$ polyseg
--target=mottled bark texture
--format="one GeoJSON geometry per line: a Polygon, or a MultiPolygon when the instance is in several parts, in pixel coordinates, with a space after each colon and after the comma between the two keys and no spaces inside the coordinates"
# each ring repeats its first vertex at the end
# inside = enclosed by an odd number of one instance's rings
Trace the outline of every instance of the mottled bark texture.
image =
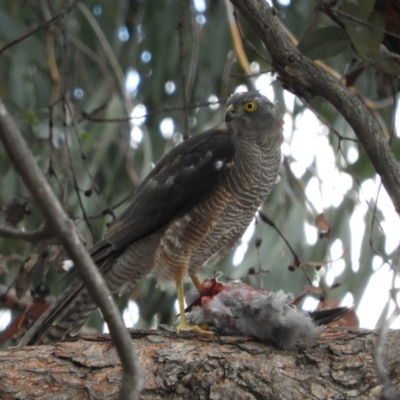
{"type": "MultiPolygon", "coordinates": [[[[380,397],[381,386],[374,372],[373,352],[376,335],[373,331],[344,330],[334,339],[321,339],[312,343],[299,342],[293,351],[283,351],[269,345],[244,338],[223,337],[219,340],[200,339],[190,334],[177,335],[173,333],[156,331],[132,331],[132,338],[143,370],[144,386],[140,399],[247,399],[376,399],[380,397]]],[[[89,340],[69,341],[54,345],[0,350],[0,398],[4,400],[13,399],[75,399],[114,399],[118,395],[121,378],[121,365],[114,347],[108,337],[104,336],[89,340]]],[[[386,368],[396,387],[400,391],[400,331],[393,331],[389,334],[385,352],[386,368]]]]}
{"type": "Polygon", "coordinates": [[[388,142],[382,134],[382,130],[377,121],[360,99],[339,81],[311,60],[300,53],[283,30],[274,11],[265,0],[231,0],[231,2],[248,22],[263,42],[271,57],[273,67],[277,73],[284,87],[309,102],[314,96],[321,96],[331,103],[342,115],[353,129],[357,137],[364,148],[391,199],[398,214],[400,215],[400,166],[390,147],[388,142]]]}

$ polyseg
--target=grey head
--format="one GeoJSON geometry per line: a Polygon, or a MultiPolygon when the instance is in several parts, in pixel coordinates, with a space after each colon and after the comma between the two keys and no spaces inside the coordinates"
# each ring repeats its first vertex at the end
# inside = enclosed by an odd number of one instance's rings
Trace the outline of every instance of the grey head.
{"type": "Polygon", "coordinates": [[[280,144],[283,140],[282,131],[284,121],[280,113],[273,103],[266,97],[256,91],[249,91],[251,92],[238,93],[231,96],[228,101],[226,107],[226,112],[225,121],[229,130],[231,131],[241,139],[252,141],[262,142],[266,141],[270,142],[271,140],[280,144]]]}

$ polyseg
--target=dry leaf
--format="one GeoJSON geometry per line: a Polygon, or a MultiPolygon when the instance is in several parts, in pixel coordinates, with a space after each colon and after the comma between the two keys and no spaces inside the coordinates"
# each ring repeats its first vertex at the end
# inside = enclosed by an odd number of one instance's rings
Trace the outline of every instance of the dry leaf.
{"type": "Polygon", "coordinates": [[[7,259],[1,255],[0,256],[0,275],[4,275],[9,273],[7,265],[7,259]]]}
{"type": "Polygon", "coordinates": [[[325,263],[326,262],[322,262],[306,261],[302,261],[299,266],[312,266],[316,268],[321,268],[325,263]]]}
{"type": "Polygon", "coordinates": [[[30,285],[34,268],[40,256],[36,253],[34,253],[29,256],[25,260],[20,269],[18,275],[15,280],[15,288],[17,296],[19,299],[23,297],[28,289],[30,285]]]}
{"type": "Polygon", "coordinates": [[[3,214],[4,212],[5,221],[9,224],[13,226],[15,226],[24,218],[25,210],[25,204],[23,204],[19,203],[16,199],[13,199],[13,200],[5,204],[2,208],[3,214]]]}
{"type": "Polygon", "coordinates": [[[295,298],[292,302],[293,305],[298,306],[300,303],[304,298],[306,296],[310,293],[307,290],[303,292],[295,298]]]}
{"type": "Polygon", "coordinates": [[[326,220],[323,214],[322,213],[318,215],[315,220],[315,224],[318,229],[320,233],[319,235],[321,239],[322,238],[324,237],[329,238],[330,236],[331,227],[330,225],[326,220]]]}
{"type": "Polygon", "coordinates": [[[31,326],[48,308],[50,304],[44,303],[39,303],[37,304],[33,303],[29,308],[26,313],[13,319],[7,327],[3,332],[0,339],[0,344],[2,344],[18,335],[20,331],[31,326]]]}
{"type": "MultiPolygon", "coordinates": [[[[310,293],[318,294],[318,295],[323,293],[325,291],[322,288],[313,286],[305,286],[305,288],[309,294],[310,293]]],[[[334,307],[329,307],[332,308],[334,307]]]]}

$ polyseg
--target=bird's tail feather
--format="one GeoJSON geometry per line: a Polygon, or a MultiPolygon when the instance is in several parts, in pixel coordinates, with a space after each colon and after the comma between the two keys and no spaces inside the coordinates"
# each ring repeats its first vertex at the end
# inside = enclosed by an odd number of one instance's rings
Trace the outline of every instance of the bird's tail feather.
{"type": "Polygon", "coordinates": [[[331,309],[321,310],[317,310],[309,312],[308,313],[314,322],[318,325],[323,325],[334,322],[340,319],[349,313],[353,308],[353,306],[347,307],[341,306],[343,307],[338,307],[331,309]]]}

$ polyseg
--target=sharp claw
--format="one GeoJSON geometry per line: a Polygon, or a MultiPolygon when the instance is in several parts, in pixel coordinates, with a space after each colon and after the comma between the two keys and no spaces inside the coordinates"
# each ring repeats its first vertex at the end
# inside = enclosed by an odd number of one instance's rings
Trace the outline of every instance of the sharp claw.
{"type": "Polygon", "coordinates": [[[184,324],[181,322],[176,328],[176,330],[178,334],[182,331],[191,331],[198,334],[202,336],[214,337],[216,336],[214,332],[209,330],[207,325],[200,325],[202,326],[184,324]]]}

